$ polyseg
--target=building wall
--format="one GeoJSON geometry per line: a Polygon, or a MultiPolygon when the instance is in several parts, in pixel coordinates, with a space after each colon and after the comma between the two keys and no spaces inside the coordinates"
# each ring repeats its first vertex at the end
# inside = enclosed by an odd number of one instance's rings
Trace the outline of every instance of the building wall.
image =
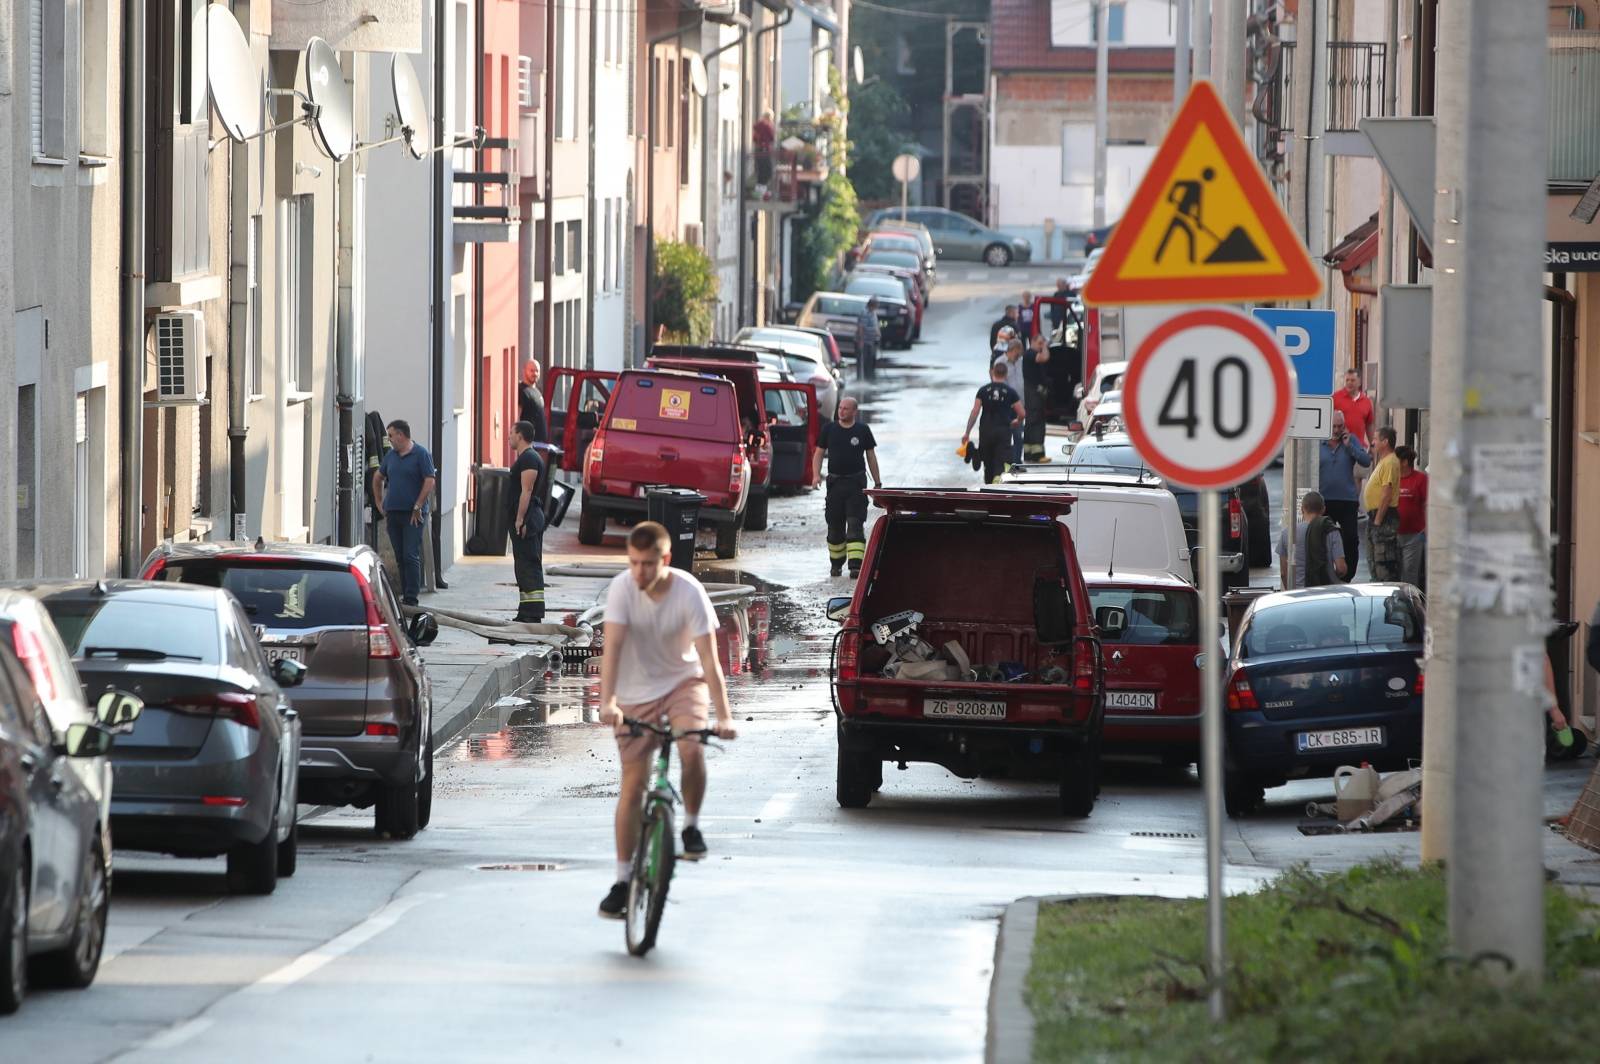
{"type": "MultiPolygon", "coordinates": [[[[1110,17],[1117,18],[1119,7],[1123,26],[1122,37],[1118,39],[1115,26],[1111,26],[1110,47],[1170,45],[1174,42],[1172,10],[1169,0],[1125,0],[1113,6],[1110,17]]],[[[1051,44],[1056,47],[1073,46],[1091,46],[1095,43],[1094,32],[1095,5],[1089,0],[1049,0],[1051,9],[1051,44]]]]}
{"type": "Polygon", "coordinates": [[[636,117],[629,103],[629,85],[636,72],[635,37],[631,31],[636,21],[632,5],[625,0],[601,0],[601,28],[593,55],[594,99],[592,196],[589,207],[596,256],[590,267],[593,297],[590,366],[599,369],[617,370],[623,368],[634,319],[628,296],[627,264],[638,206],[634,201],[635,127],[636,117]]]}

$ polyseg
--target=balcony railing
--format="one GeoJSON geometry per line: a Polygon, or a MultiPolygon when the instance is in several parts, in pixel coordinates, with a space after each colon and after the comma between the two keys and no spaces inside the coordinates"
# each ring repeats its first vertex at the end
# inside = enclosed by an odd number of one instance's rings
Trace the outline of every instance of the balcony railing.
{"type": "MultiPolygon", "coordinates": [[[[1383,116],[1386,45],[1381,42],[1332,41],[1327,44],[1325,54],[1327,105],[1324,126],[1328,150],[1335,154],[1365,154],[1368,150],[1358,131],[1361,118],[1383,116]]],[[[1281,157],[1284,137],[1294,131],[1297,119],[1303,121],[1303,107],[1296,104],[1294,92],[1295,42],[1278,43],[1278,56],[1266,82],[1259,87],[1254,110],[1258,123],[1258,154],[1264,159],[1281,157]]]]}
{"type": "Polygon", "coordinates": [[[452,213],[457,239],[462,242],[502,242],[515,240],[520,222],[519,188],[522,174],[518,158],[517,140],[509,138],[486,138],[480,148],[458,148],[454,150],[452,213]]]}
{"type": "Polygon", "coordinates": [[[746,179],[747,200],[783,205],[799,204],[806,201],[811,187],[827,179],[829,170],[822,152],[808,144],[804,149],[792,150],[779,147],[768,151],[753,150],[747,158],[746,179]]]}
{"type": "Polygon", "coordinates": [[[1588,182],[1600,173],[1600,31],[1563,31],[1551,33],[1548,39],[1547,84],[1548,116],[1548,175],[1551,182],[1588,182]]]}

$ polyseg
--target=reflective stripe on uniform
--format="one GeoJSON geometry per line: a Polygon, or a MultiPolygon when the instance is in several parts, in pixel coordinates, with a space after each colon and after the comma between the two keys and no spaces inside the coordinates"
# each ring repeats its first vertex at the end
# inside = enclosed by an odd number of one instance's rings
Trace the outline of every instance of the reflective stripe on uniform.
{"type": "Polygon", "coordinates": [[[520,593],[520,601],[525,603],[530,602],[536,602],[543,603],[545,598],[545,594],[543,590],[535,590],[533,591],[525,591],[520,593]]]}
{"type": "Polygon", "coordinates": [[[845,548],[845,555],[853,562],[860,562],[864,557],[865,549],[865,545],[864,541],[850,541],[845,548]]]}
{"type": "Polygon", "coordinates": [[[828,543],[828,552],[831,559],[838,560],[845,558],[846,554],[846,545],[842,543],[828,543]]]}

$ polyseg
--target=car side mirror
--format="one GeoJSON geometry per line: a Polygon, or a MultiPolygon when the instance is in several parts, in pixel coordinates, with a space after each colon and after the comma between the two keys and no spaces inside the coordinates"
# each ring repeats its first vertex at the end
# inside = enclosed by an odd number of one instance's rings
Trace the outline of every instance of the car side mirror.
{"type": "Polygon", "coordinates": [[[67,756],[73,758],[88,758],[105,756],[111,750],[114,740],[113,733],[95,724],[77,723],[69,726],[66,731],[64,740],[58,749],[67,756]]]}
{"type": "Polygon", "coordinates": [[[1095,614],[1096,625],[1104,636],[1113,638],[1121,636],[1126,629],[1127,623],[1126,612],[1124,608],[1116,606],[1103,606],[1096,609],[1095,614]]]}
{"type": "Polygon", "coordinates": [[[407,625],[408,634],[415,645],[420,646],[430,646],[436,639],[439,632],[439,626],[433,614],[426,612],[419,612],[411,617],[407,625]]]}
{"type": "Polygon", "coordinates": [[[826,615],[829,620],[842,623],[848,618],[852,603],[852,597],[834,597],[827,600],[826,615]]]}
{"type": "Polygon", "coordinates": [[[97,701],[95,714],[96,720],[101,726],[114,731],[128,730],[143,712],[144,701],[136,695],[117,689],[111,689],[104,692],[97,701]]]}
{"type": "Polygon", "coordinates": [[[272,663],[272,676],[280,687],[295,687],[300,685],[304,680],[307,670],[306,666],[301,662],[288,658],[280,658],[272,663]]]}

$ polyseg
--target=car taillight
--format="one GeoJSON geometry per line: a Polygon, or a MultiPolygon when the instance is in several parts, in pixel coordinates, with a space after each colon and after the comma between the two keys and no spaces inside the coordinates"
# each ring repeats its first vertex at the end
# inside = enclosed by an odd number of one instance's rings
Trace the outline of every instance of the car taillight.
{"type": "Polygon", "coordinates": [[[223,691],[186,697],[183,701],[173,702],[168,708],[176,712],[193,715],[212,716],[230,719],[248,727],[259,729],[261,723],[258,704],[255,696],[246,692],[223,691]]]}
{"type": "Polygon", "coordinates": [[[855,681],[859,675],[859,650],[860,638],[857,632],[847,629],[841,637],[838,654],[838,680],[843,681],[855,681]]]}
{"type": "Polygon", "coordinates": [[[1075,641],[1073,661],[1073,687],[1078,692],[1092,692],[1096,685],[1097,673],[1099,666],[1095,645],[1092,640],[1080,638],[1075,641]]]}
{"type": "Polygon", "coordinates": [[[730,477],[728,489],[729,493],[736,495],[742,490],[743,484],[746,459],[742,451],[737,451],[732,457],[730,463],[730,477]]]}
{"type": "Polygon", "coordinates": [[[399,733],[399,728],[397,724],[389,723],[368,723],[365,727],[365,734],[369,736],[397,737],[399,733]]]}
{"type": "Polygon", "coordinates": [[[53,702],[57,695],[55,683],[45,658],[44,649],[37,636],[18,622],[12,625],[14,651],[19,660],[25,667],[41,702],[53,702]]]}
{"type": "Polygon", "coordinates": [[[1236,497],[1231,497],[1228,504],[1230,537],[1238,538],[1242,532],[1242,526],[1243,512],[1240,500],[1236,497]]]}
{"type": "Polygon", "coordinates": [[[147,580],[156,580],[160,578],[166,567],[167,563],[166,558],[156,558],[145,570],[141,578],[147,580]]]}
{"type": "Polygon", "coordinates": [[[592,492],[598,491],[598,480],[604,456],[604,431],[598,431],[592,441],[585,456],[585,464],[582,478],[586,487],[592,492]]]}
{"type": "Polygon", "coordinates": [[[1425,674],[1419,669],[1412,689],[1412,693],[1417,696],[1422,696],[1425,692],[1425,674]]]}
{"type": "Polygon", "coordinates": [[[361,591],[365,605],[369,642],[369,658],[378,659],[391,659],[399,657],[399,643],[388,625],[383,621],[370,585],[358,568],[351,567],[350,571],[356,580],[361,591]]]}
{"type": "Polygon", "coordinates": [[[1237,670],[1228,682],[1226,704],[1229,711],[1256,711],[1260,708],[1247,674],[1242,670],[1237,670]]]}

